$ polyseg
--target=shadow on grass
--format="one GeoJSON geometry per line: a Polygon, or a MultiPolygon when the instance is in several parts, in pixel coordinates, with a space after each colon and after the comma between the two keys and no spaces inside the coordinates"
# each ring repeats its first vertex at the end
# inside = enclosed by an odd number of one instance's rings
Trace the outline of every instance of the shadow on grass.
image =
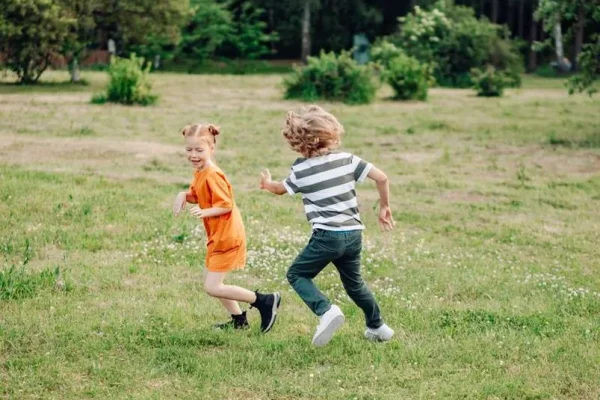
{"type": "Polygon", "coordinates": [[[153,72],[158,73],[164,72],[170,73],[205,74],[234,75],[261,75],[290,73],[293,69],[293,62],[289,61],[282,61],[278,62],[263,60],[228,60],[218,61],[214,60],[201,63],[191,60],[180,60],[178,61],[168,61],[164,63],[160,70],[153,72]]]}
{"type": "Polygon", "coordinates": [[[90,83],[86,80],[82,80],[81,82],[75,83],[68,81],[61,81],[39,82],[32,84],[24,84],[13,82],[0,82],[0,94],[16,94],[39,93],[57,93],[80,92],[86,92],[90,90],[90,83]]]}
{"type": "Polygon", "coordinates": [[[582,138],[564,137],[560,137],[553,133],[549,136],[546,143],[554,147],[578,148],[585,149],[595,149],[600,148],[600,132],[594,132],[582,138]]]}

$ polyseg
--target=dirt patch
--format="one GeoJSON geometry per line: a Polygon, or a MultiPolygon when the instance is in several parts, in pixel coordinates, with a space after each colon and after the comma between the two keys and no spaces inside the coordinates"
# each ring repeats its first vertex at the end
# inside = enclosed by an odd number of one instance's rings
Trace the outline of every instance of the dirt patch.
{"type": "Polygon", "coordinates": [[[547,232],[556,234],[561,233],[564,231],[563,227],[556,224],[544,224],[543,227],[543,229],[547,232]]]}
{"type": "Polygon", "coordinates": [[[151,142],[135,141],[112,141],[92,139],[58,138],[25,138],[21,136],[7,135],[2,135],[0,138],[0,150],[10,152],[15,150],[19,151],[27,148],[27,154],[36,153],[34,157],[43,156],[43,153],[66,153],[80,151],[89,152],[104,151],[102,152],[111,151],[118,153],[124,153],[133,155],[137,157],[144,157],[154,155],[170,155],[183,152],[181,146],[170,145],[151,142]]]}
{"type": "Polygon", "coordinates": [[[77,104],[81,103],[88,104],[91,97],[90,93],[84,92],[80,93],[68,93],[64,94],[50,93],[30,93],[8,94],[2,95],[11,102],[0,102],[0,110],[4,111],[19,108],[36,106],[42,104],[57,104],[62,107],[66,104],[77,104]]]}
{"type": "Polygon", "coordinates": [[[582,175],[586,176],[600,173],[600,154],[587,151],[579,151],[574,154],[556,154],[540,152],[532,155],[530,162],[536,167],[541,169],[554,175],[582,175]]]}
{"type": "Polygon", "coordinates": [[[399,158],[404,161],[411,163],[420,163],[434,160],[439,158],[441,154],[440,152],[428,152],[430,153],[422,152],[410,152],[408,153],[400,153],[399,158]]]}
{"type": "Polygon", "coordinates": [[[60,249],[54,245],[48,245],[43,248],[41,258],[46,262],[55,264],[59,264],[65,261],[67,254],[65,250],[60,249]]]}
{"type": "Polygon", "coordinates": [[[489,199],[482,195],[476,193],[470,192],[465,192],[449,191],[442,194],[441,197],[444,200],[451,202],[459,202],[478,203],[485,202],[489,199]]]}
{"type": "MultiPolygon", "coordinates": [[[[181,183],[184,178],[189,178],[189,174],[185,175],[179,173],[185,166],[185,155],[181,146],[170,145],[153,142],[105,140],[87,138],[83,139],[75,138],[44,138],[1,135],[0,140],[0,163],[26,166],[28,169],[62,173],[72,173],[99,174],[108,178],[117,180],[137,178],[156,179],[162,182],[181,183]]],[[[228,151],[224,150],[219,153],[227,155],[228,151]]]]}
{"type": "Polygon", "coordinates": [[[546,175],[557,176],[588,176],[600,173],[600,152],[592,150],[561,149],[557,149],[541,146],[528,146],[520,147],[503,145],[494,147],[487,149],[481,149],[482,164],[489,164],[489,159],[494,159],[499,167],[505,168],[511,171],[523,167],[527,170],[541,172],[546,175]]]}

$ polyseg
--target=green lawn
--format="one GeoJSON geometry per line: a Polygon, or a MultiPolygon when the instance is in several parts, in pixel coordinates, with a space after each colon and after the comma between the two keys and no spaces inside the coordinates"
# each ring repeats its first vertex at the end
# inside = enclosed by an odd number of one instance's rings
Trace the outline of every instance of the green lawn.
{"type": "MultiPolygon", "coordinates": [[[[281,76],[153,75],[160,104],[147,108],[89,104],[92,93],[101,90],[106,75],[86,71],[87,87],[56,83],[37,88],[0,84],[0,381],[0,398],[15,399],[425,399],[599,399],[600,383],[600,97],[569,96],[560,79],[525,78],[524,89],[510,90],[500,99],[477,98],[471,90],[432,89],[428,103],[399,103],[388,100],[391,90],[383,89],[377,102],[365,107],[323,103],[345,126],[344,148],[374,163],[390,176],[393,209],[398,228],[391,234],[380,234],[376,221],[376,188],[368,182],[359,188],[365,230],[364,275],[380,303],[386,322],[398,332],[391,344],[372,344],[363,339],[364,318],[344,293],[332,267],[317,279],[323,290],[342,307],[348,321],[327,347],[315,349],[309,344],[317,321],[284,280],[287,267],[311,234],[299,198],[272,196],[258,190],[259,171],[268,166],[276,179],[284,178],[295,156],[278,133],[287,111],[301,104],[282,100],[281,76]],[[232,274],[230,281],[254,289],[282,291],[283,299],[279,320],[270,334],[260,335],[256,310],[249,310],[252,330],[243,332],[214,332],[210,326],[227,318],[219,304],[202,292],[203,230],[191,216],[174,219],[169,215],[174,194],[190,183],[192,172],[185,159],[179,128],[194,121],[213,122],[223,127],[216,158],[233,183],[249,236],[249,263],[243,272],[232,274]]],[[[66,80],[67,72],[49,72],[43,77],[46,82],[66,80]]]]}

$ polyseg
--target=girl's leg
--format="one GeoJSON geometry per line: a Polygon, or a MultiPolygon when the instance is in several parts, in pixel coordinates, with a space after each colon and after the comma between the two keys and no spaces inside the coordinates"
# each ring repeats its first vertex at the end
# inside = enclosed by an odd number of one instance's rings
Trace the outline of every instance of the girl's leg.
{"type": "Polygon", "coordinates": [[[242,314],[237,301],[241,301],[249,304],[254,307],[259,311],[261,318],[261,332],[268,332],[272,327],[276,319],[276,311],[280,304],[281,298],[279,293],[267,294],[263,294],[256,292],[252,292],[246,289],[236,286],[223,284],[226,273],[206,271],[205,275],[204,288],[207,294],[219,299],[224,306],[231,314],[236,315],[242,314]]]}
{"type": "Polygon", "coordinates": [[[222,304],[229,314],[234,315],[241,315],[242,311],[237,301],[222,298],[218,298],[218,299],[222,304]]]}
{"type": "Polygon", "coordinates": [[[255,293],[246,289],[236,286],[223,284],[224,279],[227,274],[226,272],[216,272],[206,271],[204,286],[204,291],[211,296],[219,298],[225,307],[229,310],[228,305],[222,300],[241,301],[250,304],[255,303],[257,299],[255,293]]]}

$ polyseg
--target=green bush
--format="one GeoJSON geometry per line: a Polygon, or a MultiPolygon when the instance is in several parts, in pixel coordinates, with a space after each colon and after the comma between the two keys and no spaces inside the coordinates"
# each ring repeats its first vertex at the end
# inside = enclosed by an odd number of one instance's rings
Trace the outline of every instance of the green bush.
{"type": "Polygon", "coordinates": [[[390,64],[392,60],[399,56],[402,56],[406,54],[402,49],[397,47],[395,44],[385,40],[379,40],[371,49],[370,53],[370,57],[372,62],[378,65],[382,68],[387,68],[390,64]]]}
{"type": "Polygon", "coordinates": [[[391,60],[382,74],[385,82],[389,84],[393,89],[395,94],[394,98],[402,100],[426,100],[429,83],[428,72],[427,66],[420,64],[419,61],[412,57],[404,55],[399,55],[391,60]]]}
{"type": "Polygon", "coordinates": [[[497,70],[493,66],[489,66],[484,69],[476,69],[472,70],[473,86],[476,91],[478,96],[487,97],[502,97],[504,88],[508,85],[509,80],[502,72],[497,70]]]}
{"type": "Polygon", "coordinates": [[[285,99],[301,99],[305,101],[325,100],[340,101],[350,104],[367,104],[374,100],[377,88],[376,82],[374,81],[372,67],[358,65],[352,58],[349,52],[344,51],[337,55],[333,52],[327,53],[322,51],[319,57],[309,57],[306,67],[297,67],[291,75],[284,80],[285,94],[285,99]]]}
{"type": "Polygon", "coordinates": [[[500,35],[494,36],[489,44],[489,48],[487,62],[496,69],[503,72],[507,87],[520,87],[522,83],[521,75],[525,72],[523,59],[519,49],[517,41],[509,40],[510,34],[509,29],[505,27],[500,30],[500,35]]]}
{"type": "Polygon", "coordinates": [[[157,100],[158,96],[151,93],[151,85],[148,79],[150,65],[143,67],[144,59],[132,54],[129,59],[113,57],[108,70],[110,80],[107,86],[106,93],[93,95],[92,103],[97,104],[102,104],[106,102],[111,102],[131,105],[135,104],[144,105],[154,104],[157,100]]]}
{"type": "Polygon", "coordinates": [[[100,104],[98,105],[104,104],[108,101],[106,93],[97,93],[93,95],[91,101],[92,104],[100,104]]]}
{"type": "Polygon", "coordinates": [[[446,6],[443,11],[437,8],[429,11],[416,7],[412,13],[400,18],[401,28],[400,32],[390,38],[397,46],[405,50],[407,54],[423,62],[432,66],[436,82],[442,86],[467,87],[472,85],[471,69],[476,68],[483,68],[487,65],[492,65],[497,69],[504,72],[507,83],[512,86],[520,86],[520,75],[524,70],[522,58],[516,46],[508,37],[507,30],[486,20],[478,20],[472,8],[460,6],[446,6]]]}

